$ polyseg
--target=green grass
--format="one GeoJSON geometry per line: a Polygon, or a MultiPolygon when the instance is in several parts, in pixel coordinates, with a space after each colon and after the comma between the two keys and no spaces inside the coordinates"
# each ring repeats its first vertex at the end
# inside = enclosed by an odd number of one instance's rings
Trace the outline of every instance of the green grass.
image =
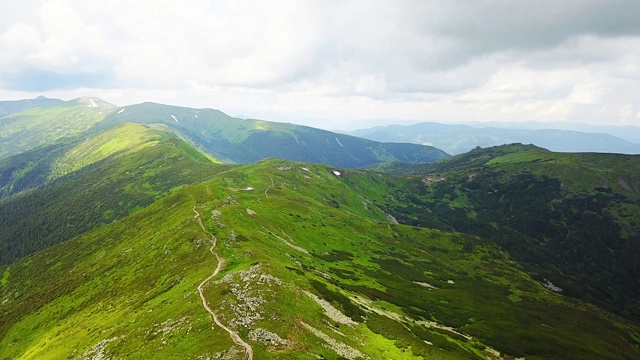
{"type": "Polygon", "coordinates": [[[188,184],[198,182],[225,168],[216,166],[206,157],[168,133],[138,125],[126,124],[112,129],[73,148],[63,156],[59,156],[52,173],[56,179],[47,181],[45,186],[4,199],[0,204],[0,212],[4,214],[0,219],[0,264],[5,264],[37,251],[79,235],[138,211],[158,199],[188,184]]]}
{"type": "MultiPolygon", "coordinates": [[[[61,140],[75,137],[79,139],[83,138],[85,133],[103,119],[113,109],[113,105],[100,103],[100,106],[95,108],[88,105],[88,99],[78,99],[77,101],[73,101],[31,109],[0,119],[0,159],[42,146],[53,145],[61,140]]],[[[100,102],[97,98],[93,102],[100,102]]]]}
{"type": "MultiPolygon", "coordinates": [[[[57,178],[66,174],[77,171],[89,165],[94,164],[111,157],[118,156],[120,157],[129,153],[133,153],[138,152],[146,148],[162,145],[162,141],[171,139],[172,135],[164,131],[134,124],[122,124],[92,137],[70,150],[63,156],[57,159],[52,168],[50,178],[57,178]]],[[[204,155],[183,143],[175,143],[183,152],[193,159],[200,161],[206,160],[204,155]]]]}
{"type": "Polygon", "coordinates": [[[381,199],[395,196],[395,191],[414,184],[407,178],[347,170],[338,178],[326,166],[267,160],[255,164],[228,168],[202,183],[184,187],[132,215],[3,268],[0,301],[8,300],[0,309],[0,358],[59,358],[80,356],[104,339],[114,339],[105,346],[106,355],[125,358],[193,358],[226,353],[233,345],[226,333],[213,325],[195,293],[198,284],[215,269],[215,260],[208,251],[207,236],[196,223],[192,209],[195,205],[207,229],[218,237],[218,253],[227,261],[221,273],[205,289],[206,298],[222,319],[254,347],[256,359],[338,358],[338,354],[301,324],[308,324],[331,338],[372,358],[428,358],[451,359],[489,358],[488,348],[529,359],[632,358],[639,356],[638,327],[589,305],[553,294],[528,275],[506,252],[485,239],[458,233],[388,223],[386,214],[375,205],[381,199]],[[357,323],[352,326],[339,323],[327,315],[304,291],[316,294],[357,323]],[[262,328],[290,341],[288,346],[275,346],[249,340],[251,329],[262,328]],[[254,303],[250,325],[239,324],[236,309],[254,303]],[[414,282],[428,283],[438,288],[430,290],[414,282]]]}

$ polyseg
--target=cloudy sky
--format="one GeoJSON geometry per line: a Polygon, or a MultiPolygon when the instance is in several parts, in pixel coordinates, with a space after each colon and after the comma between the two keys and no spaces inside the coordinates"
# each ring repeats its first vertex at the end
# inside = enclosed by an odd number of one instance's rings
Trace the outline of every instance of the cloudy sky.
{"type": "Polygon", "coordinates": [[[445,122],[549,120],[560,120],[593,123],[640,125],[640,2],[635,0],[532,1],[508,0],[431,1],[323,0],[314,1],[176,0],[0,0],[0,100],[14,100],[42,95],[67,99],[93,95],[118,105],[150,101],[187,106],[216,108],[231,114],[298,123],[333,129],[346,129],[380,124],[384,118],[409,123],[427,119],[445,122]]]}

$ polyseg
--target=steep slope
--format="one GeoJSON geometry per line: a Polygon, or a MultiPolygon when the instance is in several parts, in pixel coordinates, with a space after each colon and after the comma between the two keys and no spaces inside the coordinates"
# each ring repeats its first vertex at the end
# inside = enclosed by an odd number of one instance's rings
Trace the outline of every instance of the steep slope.
{"type": "Polygon", "coordinates": [[[395,165],[387,166],[385,171],[424,173],[425,175],[411,178],[413,191],[396,204],[386,201],[389,211],[395,211],[399,221],[404,223],[457,231],[483,236],[502,246],[540,281],[546,279],[562,290],[563,294],[590,301],[636,321],[640,321],[640,217],[640,156],[604,154],[577,154],[555,153],[532,146],[511,145],[485,149],[477,149],[430,166],[395,165]]]}
{"type": "Polygon", "coordinates": [[[430,162],[448,157],[446,153],[432,147],[413,144],[386,144],[303,126],[255,120],[248,120],[233,118],[219,111],[210,109],[194,109],[150,103],[123,107],[109,115],[101,125],[106,126],[122,122],[131,122],[143,124],[163,124],[179,132],[195,146],[211,154],[218,159],[236,163],[249,163],[270,157],[329,164],[335,166],[357,168],[385,161],[396,160],[411,163],[430,162]]]}
{"type": "Polygon", "coordinates": [[[14,155],[43,146],[54,145],[62,141],[71,142],[78,141],[98,122],[104,119],[105,115],[111,111],[115,106],[96,98],[80,98],[75,100],[52,105],[39,107],[16,113],[0,119],[0,159],[14,155]]]}
{"type": "Polygon", "coordinates": [[[77,142],[70,142],[62,141],[49,145],[43,146],[33,149],[5,158],[0,158],[0,199],[40,186],[47,182],[51,175],[54,163],[71,149],[77,142]]]}
{"type": "Polygon", "coordinates": [[[56,104],[62,102],[62,100],[56,99],[52,99],[41,96],[34,99],[28,99],[13,101],[0,101],[0,118],[16,113],[24,111],[32,108],[56,104]]]}
{"type": "Polygon", "coordinates": [[[496,123],[493,127],[444,124],[425,122],[412,125],[393,125],[353,131],[348,134],[377,141],[394,142],[405,142],[431,145],[455,155],[467,152],[478,146],[485,147],[514,143],[532,144],[555,151],[564,152],[594,152],[636,154],[640,154],[640,145],[606,133],[583,132],[570,130],[550,129],[521,129],[501,128],[496,123]]]}
{"type": "MultiPolygon", "coordinates": [[[[211,167],[211,161],[171,134],[163,131],[135,124],[124,124],[97,135],[61,154],[56,151],[51,151],[56,157],[47,167],[57,179],[29,191],[0,200],[0,264],[5,264],[32,253],[91,230],[103,224],[109,223],[149,204],[177,187],[202,180],[218,170],[211,167]]],[[[40,152],[50,151],[48,147],[40,152]]]]}
{"type": "Polygon", "coordinates": [[[461,234],[386,223],[388,216],[374,206],[363,191],[391,194],[404,180],[378,174],[267,159],[256,164],[230,168],[201,184],[185,187],[135,214],[0,269],[0,358],[27,359],[112,357],[117,358],[245,358],[251,353],[255,359],[374,358],[496,359],[502,356],[524,356],[528,359],[631,359],[640,356],[638,329],[594,307],[557,296],[526,275],[501,249],[482,239],[461,234]],[[211,312],[226,329],[213,323],[211,312]],[[235,343],[229,333],[239,336],[235,343]]]}

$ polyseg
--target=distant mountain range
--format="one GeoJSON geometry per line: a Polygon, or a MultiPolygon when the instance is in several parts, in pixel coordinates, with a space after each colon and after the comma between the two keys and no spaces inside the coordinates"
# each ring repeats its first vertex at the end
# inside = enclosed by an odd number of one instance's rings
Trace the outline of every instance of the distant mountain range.
{"type": "Polygon", "coordinates": [[[305,126],[250,119],[242,119],[231,117],[220,111],[211,109],[195,109],[151,103],[145,103],[116,109],[98,125],[105,128],[114,124],[128,122],[149,125],[162,125],[180,133],[184,138],[195,146],[224,162],[237,163],[250,163],[266,158],[278,158],[296,161],[307,161],[345,167],[357,168],[381,162],[396,160],[409,163],[431,162],[448,157],[446,153],[433,147],[408,143],[398,144],[383,143],[305,126]]]}
{"type": "Polygon", "coordinates": [[[478,146],[487,147],[515,143],[531,144],[554,151],[563,152],[590,152],[640,154],[640,144],[604,132],[612,132],[622,135],[626,133],[627,139],[640,139],[640,128],[630,127],[622,128],[612,127],[585,126],[583,128],[601,132],[592,132],[556,129],[521,128],[526,127],[545,126],[541,123],[507,123],[503,125],[499,123],[491,123],[492,127],[446,124],[431,122],[425,122],[412,125],[389,125],[351,131],[348,134],[382,142],[407,142],[430,145],[443,150],[450,154],[460,154],[469,151],[478,146]]]}
{"type": "Polygon", "coordinates": [[[0,119],[0,158],[9,156],[41,146],[50,145],[63,138],[68,142],[82,141],[98,131],[117,124],[130,123],[166,127],[198,148],[226,163],[248,163],[271,157],[300,161],[308,161],[344,167],[362,167],[385,161],[398,161],[412,163],[430,162],[448,157],[446,153],[433,147],[413,144],[388,144],[299,125],[233,118],[220,111],[211,109],[196,109],[151,103],[139,104],[120,108],[96,98],[82,98],[65,102],[40,98],[30,102],[11,102],[11,108],[15,110],[19,106],[31,106],[26,111],[12,113],[0,119]],[[37,107],[34,102],[45,103],[37,107]]]}
{"type": "Polygon", "coordinates": [[[56,104],[64,101],[57,99],[52,99],[41,96],[34,99],[28,99],[13,101],[0,101],[0,118],[15,113],[30,109],[32,108],[56,104]]]}
{"type": "Polygon", "coordinates": [[[640,126],[628,125],[599,125],[562,121],[543,122],[527,121],[520,122],[483,122],[477,123],[472,126],[479,127],[492,127],[512,129],[526,129],[535,130],[548,129],[569,130],[590,133],[602,133],[609,134],[634,143],[640,143],[640,126]]]}

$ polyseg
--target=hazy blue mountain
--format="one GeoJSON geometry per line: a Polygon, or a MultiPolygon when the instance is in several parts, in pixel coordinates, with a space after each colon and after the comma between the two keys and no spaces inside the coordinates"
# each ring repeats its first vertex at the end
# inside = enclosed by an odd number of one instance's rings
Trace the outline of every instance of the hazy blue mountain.
{"type": "Polygon", "coordinates": [[[451,154],[459,154],[469,151],[477,146],[486,147],[515,143],[533,144],[553,151],[564,152],[590,152],[640,154],[640,144],[635,143],[606,133],[581,132],[572,130],[550,129],[505,128],[491,127],[475,127],[467,125],[459,125],[424,122],[412,125],[390,125],[352,131],[349,134],[383,142],[409,142],[430,145],[443,150],[451,154]]]}
{"type": "Polygon", "coordinates": [[[533,121],[511,122],[497,122],[481,122],[469,125],[476,127],[492,127],[510,129],[524,129],[535,130],[548,129],[569,130],[590,133],[603,133],[615,136],[634,143],[640,143],[640,126],[628,125],[601,125],[563,121],[541,122],[533,121]]]}
{"type": "Polygon", "coordinates": [[[62,100],[48,98],[40,96],[34,99],[28,99],[13,101],[0,101],[0,117],[8,116],[8,115],[19,112],[29,109],[43,106],[56,104],[62,102],[62,100]]]}

